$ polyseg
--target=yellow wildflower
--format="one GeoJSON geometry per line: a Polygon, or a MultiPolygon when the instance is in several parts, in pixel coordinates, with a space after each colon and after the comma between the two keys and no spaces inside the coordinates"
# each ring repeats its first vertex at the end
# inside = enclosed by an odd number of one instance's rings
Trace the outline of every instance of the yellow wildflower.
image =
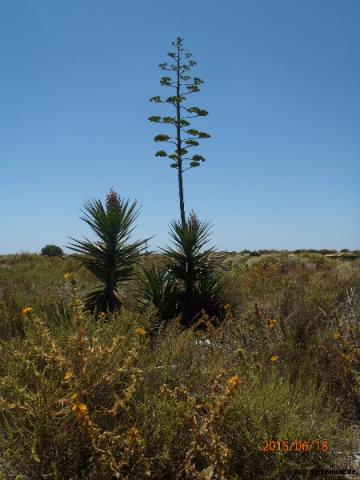
{"type": "Polygon", "coordinates": [[[269,319],[268,318],[267,323],[269,330],[271,330],[277,323],[278,322],[274,319],[269,319]]]}
{"type": "Polygon", "coordinates": [[[236,375],[233,376],[229,379],[227,383],[231,386],[235,387],[239,385],[240,384],[240,380],[238,376],[236,375]]]}
{"type": "Polygon", "coordinates": [[[22,314],[26,316],[27,315],[29,315],[32,311],[33,309],[30,307],[26,307],[22,309],[22,314]]]}
{"type": "Polygon", "coordinates": [[[279,356],[277,355],[272,355],[271,358],[271,362],[273,363],[277,363],[279,359],[279,356]]]}
{"type": "Polygon", "coordinates": [[[146,333],[145,329],[141,327],[139,327],[135,329],[135,333],[137,333],[139,335],[145,335],[146,333]]]}
{"type": "Polygon", "coordinates": [[[73,377],[73,373],[69,370],[67,371],[66,372],[64,377],[64,381],[70,381],[73,377]]]}
{"type": "Polygon", "coordinates": [[[83,417],[87,415],[88,411],[87,405],[81,402],[76,402],[72,407],[72,411],[77,415],[81,417],[83,417]]]}
{"type": "Polygon", "coordinates": [[[71,280],[72,276],[72,274],[68,272],[64,273],[64,280],[67,281],[71,280]]]}
{"type": "Polygon", "coordinates": [[[338,332],[336,332],[332,334],[332,338],[335,340],[339,340],[341,338],[341,334],[338,332]]]}

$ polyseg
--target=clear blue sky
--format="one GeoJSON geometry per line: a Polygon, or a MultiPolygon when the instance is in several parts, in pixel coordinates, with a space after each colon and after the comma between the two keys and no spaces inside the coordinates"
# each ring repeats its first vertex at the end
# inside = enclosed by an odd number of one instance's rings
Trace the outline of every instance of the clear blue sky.
{"type": "Polygon", "coordinates": [[[205,80],[201,93],[190,96],[191,103],[209,111],[209,116],[193,121],[193,127],[210,133],[213,138],[203,141],[197,153],[206,156],[205,164],[185,175],[185,205],[213,223],[213,242],[218,248],[232,250],[268,248],[360,248],[360,2],[356,0],[219,0],[170,2],[162,0],[147,1],[93,0],[2,0],[0,4],[0,157],[1,173],[0,196],[0,254],[22,251],[38,251],[48,242],[64,246],[70,236],[80,238],[89,232],[79,217],[84,200],[104,197],[111,186],[123,196],[138,200],[141,210],[136,231],[138,237],[154,235],[152,247],[167,245],[169,220],[179,217],[176,171],[168,167],[165,159],[153,157],[160,144],[153,143],[154,134],[170,132],[146,120],[151,115],[171,113],[162,106],[150,103],[149,97],[169,93],[170,89],[158,85],[161,74],[158,64],[167,60],[166,54],[177,36],[184,38],[185,50],[192,52],[199,65],[191,72],[205,80]]]}

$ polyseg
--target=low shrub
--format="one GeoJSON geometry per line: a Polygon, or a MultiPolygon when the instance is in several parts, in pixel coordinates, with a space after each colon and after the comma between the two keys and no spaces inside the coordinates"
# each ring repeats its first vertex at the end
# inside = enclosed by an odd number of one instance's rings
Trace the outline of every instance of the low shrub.
{"type": "Polygon", "coordinates": [[[51,257],[61,257],[64,255],[63,251],[59,246],[53,245],[47,245],[41,249],[41,255],[51,257]]]}

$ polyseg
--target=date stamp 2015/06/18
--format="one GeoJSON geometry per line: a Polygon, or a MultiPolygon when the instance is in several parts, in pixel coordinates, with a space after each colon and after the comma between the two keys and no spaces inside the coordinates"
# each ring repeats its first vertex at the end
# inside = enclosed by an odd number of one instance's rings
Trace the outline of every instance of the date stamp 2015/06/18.
{"type": "Polygon", "coordinates": [[[278,451],[287,452],[323,452],[325,453],[329,451],[329,442],[326,440],[315,439],[317,440],[268,440],[264,441],[260,448],[261,451],[266,452],[280,452],[278,451]]]}

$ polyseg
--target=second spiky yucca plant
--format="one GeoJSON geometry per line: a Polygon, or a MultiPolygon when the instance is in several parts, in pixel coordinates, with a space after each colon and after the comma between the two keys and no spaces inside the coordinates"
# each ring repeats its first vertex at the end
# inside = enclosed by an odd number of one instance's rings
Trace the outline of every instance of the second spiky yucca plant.
{"type": "Polygon", "coordinates": [[[210,239],[210,230],[211,226],[208,222],[199,220],[194,212],[191,212],[187,219],[185,226],[179,221],[172,221],[170,235],[172,240],[173,246],[162,250],[169,259],[169,270],[171,274],[176,281],[179,292],[179,302],[182,315],[183,323],[188,326],[195,322],[202,309],[206,310],[211,314],[216,313],[217,302],[216,298],[219,286],[216,278],[214,264],[210,256],[214,253],[214,248],[204,248],[208,243],[210,239]]]}
{"type": "Polygon", "coordinates": [[[87,201],[84,206],[82,219],[88,224],[97,237],[96,242],[86,239],[81,240],[70,239],[74,241],[67,246],[86,268],[93,273],[100,283],[85,296],[85,308],[93,312],[111,311],[121,307],[122,303],[118,294],[118,286],[131,278],[135,262],[144,249],[146,240],[141,240],[130,242],[131,235],[134,228],[134,224],[139,212],[136,201],[123,200],[117,193],[111,190],[107,197],[105,207],[100,200],[87,201]]]}
{"type": "Polygon", "coordinates": [[[210,226],[208,222],[199,220],[193,211],[187,218],[185,225],[180,221],[172,221],[170,234],[173,246],[162,250],[168,261],[167,267],[161,271],[153,267],[144,270],[139,282],[140,290],[141,306],[150,304],[156,308],[159,318],[164,321],[180,313],[182,317],[182,323],[186,326],[191,326],[204,309],[210,316],[216,316],[221,312],[218,300],[219,284],[215,269],[215,264],[212,257],[214,248],[203,248],[208,244],[210,237],[210,226]]]}

